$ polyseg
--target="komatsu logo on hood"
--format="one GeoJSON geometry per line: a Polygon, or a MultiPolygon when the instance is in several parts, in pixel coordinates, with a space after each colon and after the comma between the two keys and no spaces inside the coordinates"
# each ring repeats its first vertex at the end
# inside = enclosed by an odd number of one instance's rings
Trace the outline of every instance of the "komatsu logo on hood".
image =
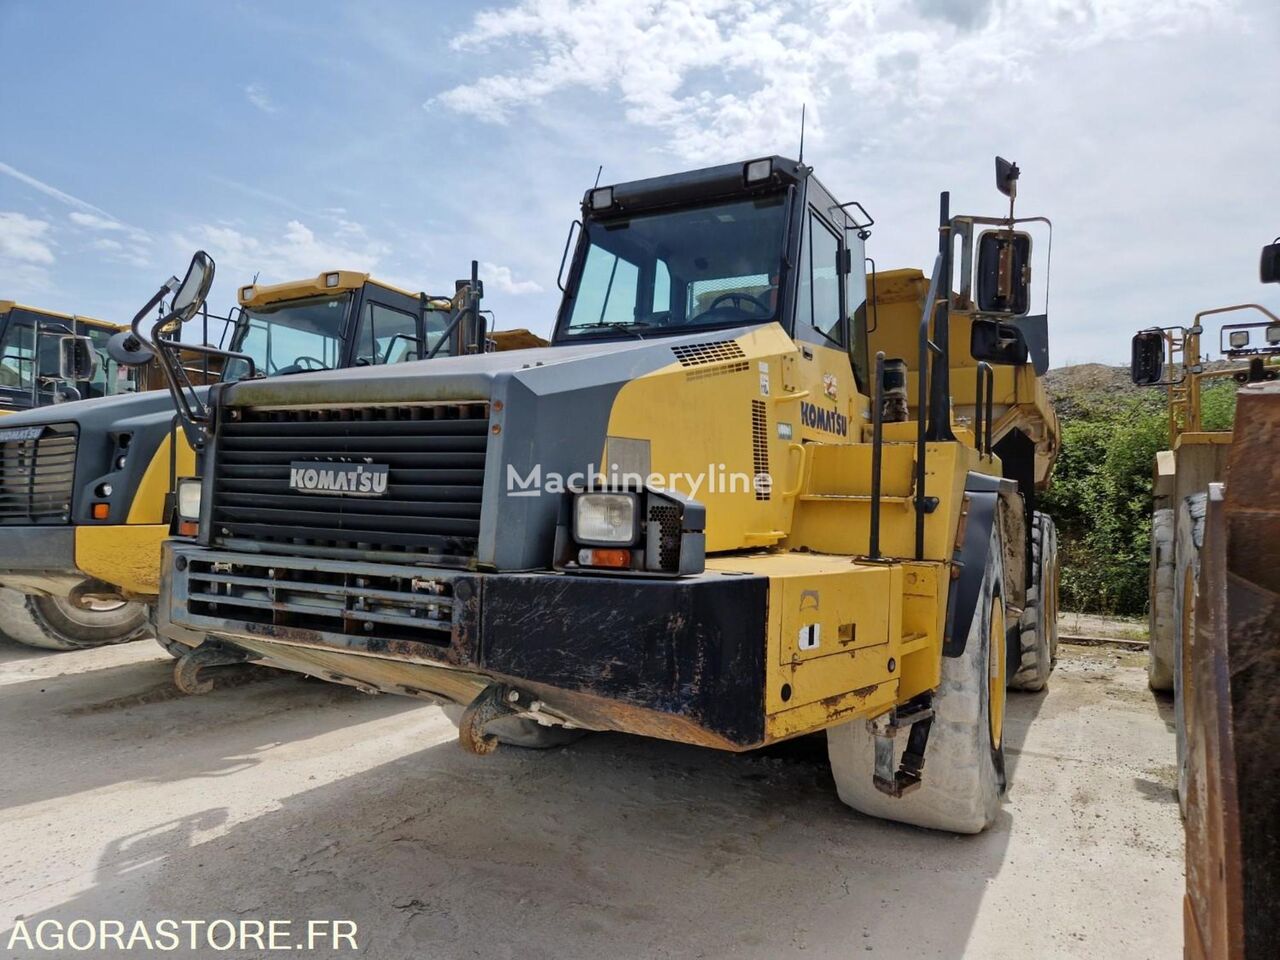
{"type": "Polygon", "coordinates": [[[385,495],[388,487],[389,465],[366,463],[342,463],[323,461],[293,461],[290,466],[289,485],[291,489],[302,493],[340,496],[376,497],[385,495]]]}
{"type": "Polygon", "coordinates": [[[834,410],[828,410],[811,403],[801,401],[801,419],[804,425],[813,428],[843,436],[848,436],[849,426],[848,418],[834,410]]]}
{"type": "Polygon", "coordinates": [[[42,424],[41,426],[11,428],[0,430],[0,442],[27,441],[38,440],[42,435],[45,428],[42,424]]]}

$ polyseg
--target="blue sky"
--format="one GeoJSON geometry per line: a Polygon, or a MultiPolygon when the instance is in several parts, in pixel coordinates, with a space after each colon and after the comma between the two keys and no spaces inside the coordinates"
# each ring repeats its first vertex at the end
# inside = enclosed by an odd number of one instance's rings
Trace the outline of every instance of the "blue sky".
{"type": "Polygon", "coordinates": [[[1257,249],[1280,232],[1280,115],[1274,100],[1280,9],[1270,0],[889,0],[833,3],[526,0],[505,5],[426,3],[76,3],[0,0],[0,44],[6,64],[0,87],[0,296],[124,321],[200,246],[220,265],[211,305],[222,310],[256,271],[268,283],[336,268],[367,269],[414,289],[447,290],[479,259],[500,325],[547,331],[557,306],[556,273],[567,228],[600,163],[607,183],[797,148],[800,103],[808,103],[806,158],[841,199],[862,201],[878,220],[868,249],[882,267],[928,264],[934,251],[937,191],[950,188],[958,212],[999,213],[990,160],[999,151],[1022,165],[1021,212],[1049,215],[1056,223],[1050,309],[1054,362],[1126,361],[1130,331],[1144,325],[1178,323],[1206,305],[1278,297],[1257,283],[1257,249]]]}

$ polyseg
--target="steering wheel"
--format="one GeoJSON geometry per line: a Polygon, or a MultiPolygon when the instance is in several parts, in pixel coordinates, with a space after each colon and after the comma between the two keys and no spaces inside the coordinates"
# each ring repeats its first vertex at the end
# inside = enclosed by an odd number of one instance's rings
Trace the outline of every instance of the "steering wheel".
{"type": "Polygon", "coordinates": [[[762,314],[767,314],[772,311],[761,299],[756,296],[739,291],[729,291],[714,298],[704,313],[708,313],[717,309],[725,301],[734,301],[734,309],[746,313],[738,303],[744,302],[749,303],[762,314]]]}
{"type": "Polygon", "coordinates": [[[298,368],[300,372],[311,372],[328,369],[327,363],[317,358],[307,355],[296,357],[292,365],[290,366],[298,368]]]}

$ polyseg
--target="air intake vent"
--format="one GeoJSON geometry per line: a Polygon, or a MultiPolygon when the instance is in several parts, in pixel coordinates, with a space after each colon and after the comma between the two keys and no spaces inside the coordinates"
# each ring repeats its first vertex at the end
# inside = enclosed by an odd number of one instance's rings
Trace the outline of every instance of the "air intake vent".
{"type": "Polygon", "coordinates": [[[78,437],[77,427],[72,424],[60,424],[34,429],[35,437],[19,438],[20,430],[0,431],[15,437],[0,443],[0,524],[17,525],[66,524],[70,522],[78,437]]]}
{"type": "Polygon", "coordinates": [[[735,341],[728,340],[684,345],[676,345],[671,348],[675,356],[683,366],[690,367],[727,361],[745,359],[745,354],[735,341]]]}
{"type": "Polygon", "coordinates": [[[766,406],[763,401],[752,400],[752,433],[755,498],[759,501],[766,501],[771,499],[772,480],[769,469],[768,436],[768,428],[766,406]]]}

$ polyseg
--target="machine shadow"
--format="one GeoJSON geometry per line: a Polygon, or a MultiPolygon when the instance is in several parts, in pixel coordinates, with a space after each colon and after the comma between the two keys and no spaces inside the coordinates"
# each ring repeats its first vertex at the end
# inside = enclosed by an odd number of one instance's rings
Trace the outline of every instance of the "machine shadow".
{"type": "MultiPolygon", "coordinates": [[[[480,957],[562,958],[724,956],[773,958],[805,949],[813,956],[962,957],[988,882],[1002,869],[1013,823],[1007,809],[984,835],[961,837],[861,817],[839,804],[827,765],[824,737],[809,737],[744,756],[614,734],[597,734],[566,748],[543,752],[504,748],[484,760],[464,754],[451,740],[285,799],[278,808],[196,843],[197,824],[217,823],[226,810],[217,806],[144,835],[112,838],[90,887],[51,910],[25,916],[29,926],[43,919],[176,917],[290,919],[335,918],[355,920],[363,958],[480,957]]],[[[1036,701],[1018,698],[1007,743],[1015,757],[1036,701]]]]}
{"type": "Polygon", "coordinates": [[[0,735],[13,762],[0,785],[0,809],[11,809],[131,781],[167,782],[226,776],[262,762],[270,749],[421,706],[408,698],[371,698],[352,689],[258,668],[234,668],[242,672],[218,679],[214,692],[201,696],[184,696],[172,683],[172,659],[159,652],[156,659],[53,677],[12,682],[0,687],[0,735]],[[126,750],[121,744],[145,744],[161,730],[171,750],[126,750]]]}

